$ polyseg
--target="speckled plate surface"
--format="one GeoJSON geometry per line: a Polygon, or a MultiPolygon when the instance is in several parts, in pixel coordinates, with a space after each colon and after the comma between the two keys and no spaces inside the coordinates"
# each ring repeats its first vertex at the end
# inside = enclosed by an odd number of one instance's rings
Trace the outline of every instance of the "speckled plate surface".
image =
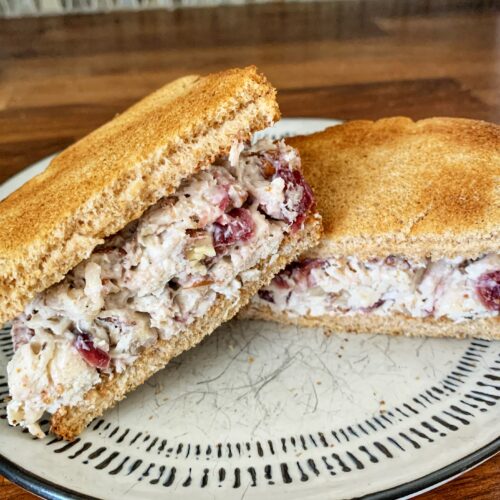
{"type": "MultiPolygon", "coordinates": [[[[488,341],[394,338],[383,336],[325,336],[320,329],[285,327],[263,322],[233,321],[221,328],[196,348],[179,357],[120,405],[95,422],[72,444],[49,437],[40,441],[6,424],[4,402],[0,402],[0,473],[40,495],[51,498],[159,498],[168,495],[173,498],[349,498],[369,495],[375,498],[392,498],[410,495],[445,481],[490,457],[500,448],[500,414],[497,403],[500,396],[500,343],[488,341]]],[[[275,128],[273,134],[309,133],[339,122],[328,120],[284,119],[275,128]]],[[[0,399],[8,394],[4,368],[12,354],[8,329],[0,330],[0,399]]],[[[47,159],[29,168],[0,187],[0,199],[48,164],[47,159]]]]}

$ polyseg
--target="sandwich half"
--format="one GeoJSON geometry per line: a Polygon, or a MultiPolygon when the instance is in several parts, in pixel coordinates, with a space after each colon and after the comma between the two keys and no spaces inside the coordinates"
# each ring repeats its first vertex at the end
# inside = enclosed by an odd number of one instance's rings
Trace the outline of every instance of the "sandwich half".
{"type": "Polygon", "coordinates": [[[314,212],[314,198],[300,171],[300,160],[296,150],[282,142],[260,141],[251,143],[253,133],[272,124],[280,116],[273,87],[252,67],[204,76],[186,76],[160,89],[58,155],[45,171],[0,203],[0,323],[11,319],[15,354],[8,366],[10,398],[7,409],[9,423],[26,427],[37,437],[45,435],[38,422],[45,412],[51,413],[51,431],[66,439],[73,439],[93,420],[160,369],[172,358],[192,347],[239,311],[277,272],[319,240],[322,222],[314,212]]]}
{"type": "Polygon", "coordinates": [[[300,151],[304,175],[313,189],[324,225],[324,235],[319,246],[304,253],[298,261],[290,265],[254,298],[243,316],[308,326],[320,326],[331,332],[376,333],[441,337],[478,337],[488,339],[500,339],[500,267],[499,244],[500,210],[500,126],[466,119],[434,118],[414,122],[407,118],[397,117],[375,121],[354,121],[308,136],[292,138],[287,143],[300,151]]]}

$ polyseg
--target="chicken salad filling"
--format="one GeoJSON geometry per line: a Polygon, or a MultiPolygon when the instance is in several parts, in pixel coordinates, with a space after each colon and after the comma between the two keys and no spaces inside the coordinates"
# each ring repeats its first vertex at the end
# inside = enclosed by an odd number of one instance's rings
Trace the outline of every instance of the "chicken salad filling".
{"type": "Polygon", "coordinates": [[[179,335],[210,309],[220,295],[230,298],[238,297],[240,288],[247,282],[257,280],[261,273],[255,268],[260,261],[276,254],[285,235],[300,228],[314,203],[312,192],[302,177],[298,153],[282,141],[274,143],[265,138],[252,145],[235,142],[227,157],[220,158],[206,170],[198,172],[184,182],[174,194],[161,199],[138,219],[97,247],[89,257],[67,274],[64,280],[36,296],[11,326],[15,353],[8,366],[9,386],[11,398],[7,408],[9,423],[26,426],[34,435],[43,436],[38,421],[46,410],[53,414],[60,406],[77,404],[86,392],[106,377],[119,373],[136,360],[142,351],[159,340],[179,335]]]}
{"type": "Polygon", "coordinates": [[[457,322],[473,319],[498,316],[500,309],[500,258],[498,254],[491,253],[476,259],[455,258],[433,261],[426,259],[412,261],[399,256],[362,260],[352,256],[323,259],[306,259],[292,264],[274,278],[270,285],[262,289],[252,300],[254,304],[265,305],[275,312],[284,312],[291,316],[307,316],[370,314],[383,316],[399,313],[413,317],[445,318],[457,322]]]}

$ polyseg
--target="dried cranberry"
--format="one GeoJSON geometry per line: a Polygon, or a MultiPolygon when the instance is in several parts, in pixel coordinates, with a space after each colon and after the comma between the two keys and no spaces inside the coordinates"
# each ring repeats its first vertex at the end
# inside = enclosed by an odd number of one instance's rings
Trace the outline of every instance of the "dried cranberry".
{"type": "MultiPolygon", "coordinates": [[[[311,287],[315,285],[311,276],[311,271],[316,268],[321,268],[325,261],[321,259],[302,259],[304,260],[294,262],[288,265],[280,274],[291,278],[296,282],[305,282],[311,287]]],[[[288,282],[284,278],[280,278],[285,286],[277,285],[281,288],[289,288],[288,282]]]]}
{"type": "Polygon", "coordinates": [[[323,267],[324,261],[320,259],[305,259],[302,263],[302,267],[300,272],[302,273],[302,278],[305,278],[309,287],[312,287],[316,285],[314,278],[313,280],[312,270],[317,269],[323,267]]]}
{"type": "Polygon", "coordinates": [[[313,269],[317,268],[321,268],[325,262],[323,259],[303,259],[292,264],[294,269],[299,269],[303,271],[310,271],[313,269]]]}
{"type": "Polygon", "coordinates": [[[229,247],[241,241],[245,241],[253,236],[255,229],[255,223],[249,210],[242,208],[234,208],[229,212],[221,216],[213,225],[213,236],[214,248],[218,254],[222,253],[229,247]]]}
{"type": "Polygon", "coordinates": [[[230,207],[231,203],[232,202],[227,189],[226,189],[222,192],[221,199],[218,204],[219,208],[223,211],[225,211],[230,207]]]}
{"type": "Polygon", "coordinates": [[[273,284],[282,289],[286,289],[290,288],[290,285],[286,278],[290,275],[286,271],[282,271],[279,275],[275,276],[273,280],[273,284]]]}
{"type": "Polygon", "coordinates": [[[294,212],[297,214],[295,219],[291,219],[285,216],[284,215],[284,220],[292,225],[292,231],[297,230],[305,219],[308,210],[310,210],[314,205],[314,197],[310,187],[299,170],[291,170],[287,168],[279,167],[276,173],[276,176],[282,178],[285,183],[285,202],[287,205],[289,210],[294,212]],[[301,187],[302,194],[299,200],[294,201],[290,207],[290,201],[292,197],[292,193],[298,190],[301,187]]]}
{"type": "Polygon", "coordinates": [[[110,362],[110,357],[108,353],[99,348],[95,347],[94,343],[90,335],[86,332],[76,331],[76,339],[74,345],[75,347],[86,362],[90,365],[98,369],[108,369],[110,362]]]}
{"type": "Polygon", "coordinates": [[[259,290],[258,293],[259,297],[263,300],[272,303],[274,303],[273,293],[271,291],[265,290],[259,290]]]}
{"type": "Polygon", "coordinates": [[[488,309],[495,311],[500,311],[500,269],[489,273],[485,273],[480,276],[477,283],[476,288],[481,301],[488,309]]]}

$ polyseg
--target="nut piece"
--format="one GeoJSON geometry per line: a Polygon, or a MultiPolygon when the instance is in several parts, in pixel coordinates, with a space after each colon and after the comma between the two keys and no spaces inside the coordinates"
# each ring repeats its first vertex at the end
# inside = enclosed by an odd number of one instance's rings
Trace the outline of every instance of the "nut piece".
{"type": "Polygon", "coordinates": [[[199,236],[191,242],[191,245],[187,248],[186,252],[186,256],[188,260],[193,261],[199,261],[204,259],[207,257],[213,257],[216,255],[214,247],[213,248],[212,238],[207,232],[203,236],[199,236]]]}

